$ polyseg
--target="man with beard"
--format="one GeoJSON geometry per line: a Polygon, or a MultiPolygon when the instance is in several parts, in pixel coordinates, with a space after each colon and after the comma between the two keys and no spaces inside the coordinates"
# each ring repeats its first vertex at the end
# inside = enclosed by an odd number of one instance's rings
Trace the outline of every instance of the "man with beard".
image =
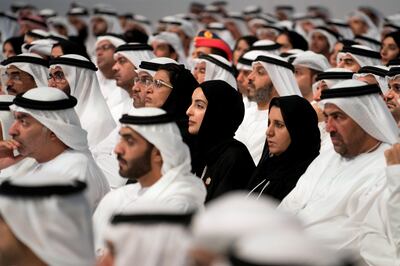
{"type": "Polygon", "coordinates": [[[133,98],[133,106],[136,108],[144,107],[144,98],[140,97],[140,93],[139,93],[131,88],[135,85],[135,80],[138,76],[139,66],[142,61],[149,61],[155,57],[152,51],[152,47],[146,44],[130,43],[119,46],[115,51],[114,56],[115,63],[112,69],[114,72],[114,78],[116,81],[117,86],[121,87],[125,92],[125,106],[122,113],[127,113],[131,106],[132,106],[132,102],[131,98],[133,98]]]}
{"type": "Polygon", "coordinates": [[[93,217],[95,234],[95,243],[96,251],[100,252],[104,247],[103,238],[105,229],[112,215],[132,206],[138,206],[149,201],[154,201],[160,204],[172,206],[184,212],[202,208],[206,195],[206,191],[202,181],[191,173],[191,163],[189,149],[183,142],[178,128],[172,117],[162,109],[145,107],[132,110],[129,115],[123,115],[121,119],[120,140],[115,149],[119,163],[119,174],[128,179],[137,181],[137,183],[124,186],[117,189],[108,194],[101,202],[93,217]]]}
{"type": "MultiPolygon", "coordinates": [[[[296,186],[283,200],[279,208],[292,213],[301,218],[307,233],[320,239],[324,245],[333,250],[352,252],[367,261],[371,254],[363,253],[360,246],[361,234],[365,227],[366,220],[371,208],[383,192],[387,186],[386,164],[384,154],[391,144],[398,142],[398,128],[380,95],[381,90],[377,84],[370,85],[358,80],[346,80],[322,92],[320,104],[323,108],[326,124],[326,129],[330,136],[334,148],[320,154],[309,166],[306,171],[300,178],[296,186]]],[[[378,253],[386,253],[384,249],[378,253]]]]}
{"type": "MultiPolygon", "coordinates": [[[[298,95],[302,96],[294,75],[294,69],[293,65],[287,62],[281,57],[265,52],[259,51],[259,56],[252,62],[252,71],[248,76],[248,100],[256,102],[257,107],[247,109],[242,123],[236,132],[235,138],[245,144],[253,158],[255,164],[257,165],[261,157],[266,138],[265,134],[268,124],[268,112],[270,100],[276,96],[298,95]]],[[[250,51],[249,53],[256,51],[250,51]]]]}
{"type": "Polygon", "coordinates": [[[48,62],[39,56],[34,54],[26,53],[11,57],[1,63],[5,68],[6,79],[1,83],[6,84],[6,90],[8,94],[12,95],[16,95],[27,91],[33,88],[40,86],[47,86],[48,66],[48,62]]]}
{"type": "Polygon", "coordinates": [[[393,67],[389,70],[388,77],[387,75],[388,79],[389,90],[386,92],[385,96],[385,100],[386,104],[395,120],[396,121],[398,126],[399,126],[400,122],[400,73],[400,67],[393,67]]]}

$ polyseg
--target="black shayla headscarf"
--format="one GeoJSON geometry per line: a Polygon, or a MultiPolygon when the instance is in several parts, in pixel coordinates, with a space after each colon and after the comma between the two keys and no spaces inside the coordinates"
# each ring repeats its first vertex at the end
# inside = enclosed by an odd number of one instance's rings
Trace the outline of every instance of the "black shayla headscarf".
{"type": "Polygon", "coordinates": [[[277,156],[264,156],[258,165],[250,182],[248,187],[249,191],[253,189],[262,182],[264,182],[253,191],[258,194],[263,190],[263,194],[267,194],[281,200],[294,188],[299,178],[305,171],[310,163],[318,156],[320,148],[320,134],[318,126],[318,119],[315,111],[309,102],[303,98],[296,95],[290,96],[276,97],[271,100],[270,109],[275,106],[279,107],[284,121],[291,138],[291,142],[287,150],[277,156]]]}

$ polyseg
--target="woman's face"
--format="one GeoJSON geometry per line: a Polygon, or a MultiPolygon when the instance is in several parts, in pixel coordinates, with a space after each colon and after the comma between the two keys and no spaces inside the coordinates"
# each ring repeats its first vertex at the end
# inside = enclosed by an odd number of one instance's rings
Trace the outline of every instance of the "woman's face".
{"type": "Polygon", "coordinates": [[[386,37],[382,42],[381,50],[380,53],[382,58],[381,60],[383,65],[385,65],[391,60],[397,58],[400,54],[400,50],[396,43],[392,37],[386,37]]]}
{"type": "Polygon", "coordinates": [[[249,46],[245,40],[239,40],[235,49],[233,52],[233,64],[236,66],[241,55],[243,55],[249,48],[249,46]]]}
{"type": "Polygon", "coordinates": [[[12,46],[12,45],[8,42],[3,45],[3,55],[5,59],[6,59],[12,56],[15,56],[16,54],[12,46]]]}
{"type": "Polygon", "coordinates": [[[269,115],[267,133],[267,138],[269,150],[270,154],[279,155],[286,151],[290,144],[291,140],[289,132],[286,126],[282,116],[280,108],[273,106],[270,110],[269,115]]]}
{"type": "Polygon", "coordinates": [[[201,125],[208,105],[208,102],[201,88],[199,87],[194,90],[194,91],[192,95],[192,102],[186,113],[188,116],[189,120],[188,125],[188,129],[189,133],[193,135],[197,135],[199,131],[201,125]]]}
{"type": "Polygon", "coordinates": [[[286,52],[291,49],[293,49],[293,47],[287,35],[286,34],[282,34],[277,37],[276,42],[282,45],[280,49],[280,51],[281,53],[286,52]]]}
{"type": "Polygon", "coordinates": [[[167,71],[163,70],[158,70],[155,74],[153,79],[153,83],[149,86],[147,88],[145,102],[145,107],[155,107],[159,108],[163,106],[171,92],[172,92],[173,86],[171,85],[169,76],[167,71]]]}

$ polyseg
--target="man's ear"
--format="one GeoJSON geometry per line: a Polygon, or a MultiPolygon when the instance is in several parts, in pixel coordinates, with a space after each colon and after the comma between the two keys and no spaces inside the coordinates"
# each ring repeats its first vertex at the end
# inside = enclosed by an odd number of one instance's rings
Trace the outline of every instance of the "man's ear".
{"type": "Polygon", "coordinates": [[[153,147],[152,152],[152,156],[154,160],[154,162],[161,164],[162,164],[163,161],[162,158],[160,151],[155,147],[153,147]]]}
{"type": "Polygon", "coordinates": [[[51,140],[55,140],[59,138],[55,135],[56,134],[51,131],[50,132],[50,138],[51,140]]]}

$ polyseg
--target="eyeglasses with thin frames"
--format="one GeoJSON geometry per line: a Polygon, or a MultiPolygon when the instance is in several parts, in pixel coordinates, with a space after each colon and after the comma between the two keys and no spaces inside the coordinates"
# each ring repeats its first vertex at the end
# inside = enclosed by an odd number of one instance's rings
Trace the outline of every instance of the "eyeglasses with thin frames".
{"type": "Polygon", "coordinates": [[[60,83],[65,81],[65,77],[63,72],[58,71],[52,74],[52,73],[49,74],[48,79],[48,80],[52,80],[56,82],[56,83],[60,83]]]}

